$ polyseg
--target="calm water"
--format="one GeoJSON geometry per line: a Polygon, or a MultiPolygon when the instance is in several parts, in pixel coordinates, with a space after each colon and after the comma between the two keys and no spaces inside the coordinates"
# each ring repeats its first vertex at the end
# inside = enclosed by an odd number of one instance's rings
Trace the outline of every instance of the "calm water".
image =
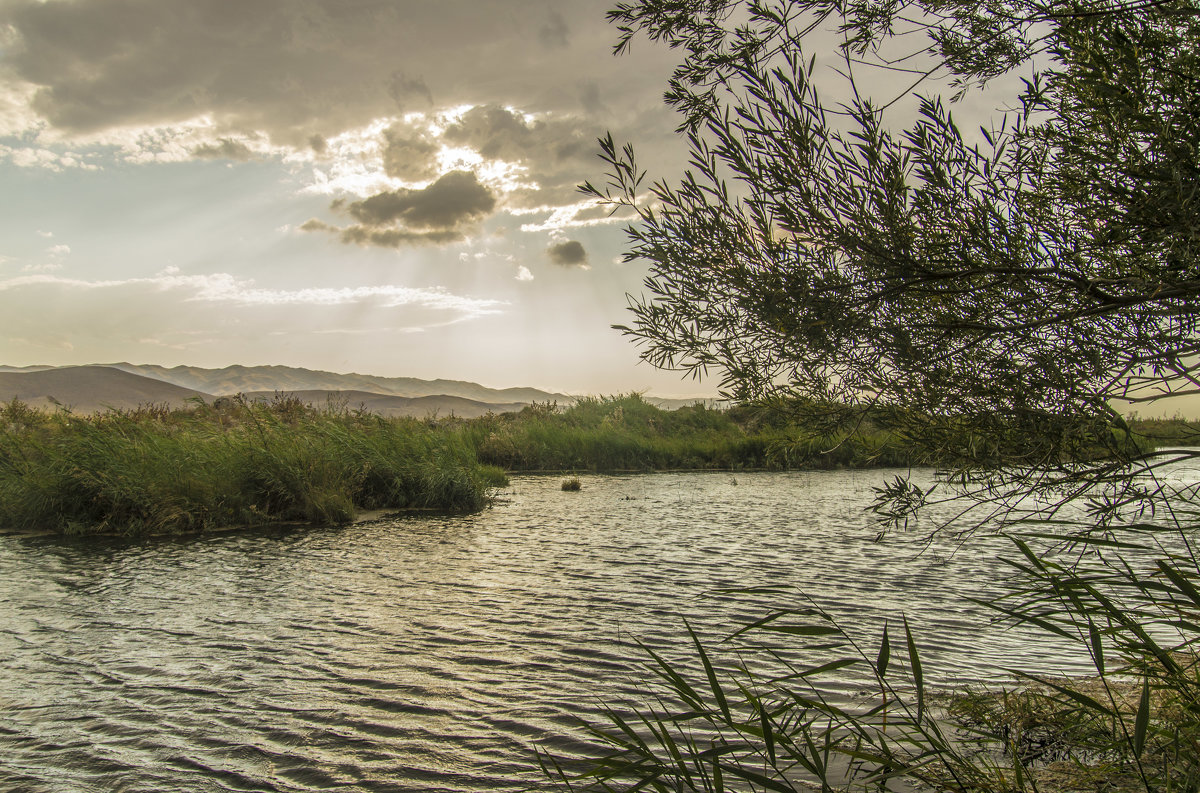
{"type": "Polygon", "coordinates": [[[27,791],[313,791],[513,790],[544,785],[533,764],[536,746],[570,754],[581,747],[576,719],[633,690],[636,636],[670,654],[686,650],[681,616],[713,636],[764,613],[765,601],[701,595],[721,587],[787,583],[801,587],[866,636],[877,637],[884,617],[908,614],[925,652],[926,675],[944,682],[1003,678],[1005,668],[1051,665],[1071,671],[1074,661],[1051,645],[1014,632],[980,632],[988,616],[962,598],[994,592],[1005,568],[994,559],[1006,542],[981,538],[957,554],[947,544],[919,557],[911,537],[874,542],[876,531],[864,509],[874,487],[895,471],[770,474],[684,474],[584,478],[582,493],[562,493],[559,478],[517,478],[493,508],[473,516],[397,518],[347,528],[235,533],[187,539],[130,541],[0,537],[0,789],[27,791]]]}

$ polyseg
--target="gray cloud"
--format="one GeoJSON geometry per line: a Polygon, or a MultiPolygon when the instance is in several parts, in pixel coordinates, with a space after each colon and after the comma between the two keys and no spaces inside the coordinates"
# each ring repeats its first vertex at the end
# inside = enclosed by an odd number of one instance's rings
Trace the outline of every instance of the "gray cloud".
{"type": "Polygon", "coordinates": [[[596,138],[604,129],[603,124],[574,116],[556,117],[527,121],[523,114],[495,104],[474,107],[444,131],[444,139],[450,143],[471,147],[487,158],[521,163],[528,168],[528,176],[538,187],[518,192],[509,198],[509,203],[516,207],[571,203],[580,199],[576,188],[578,184],[594,176],[599,164],[596,158],[596,138]]]}
{"type": "Polygon", "coordinates": [[[430,106],[434,104],[433,96],[423,77],[411,77],[404,73],[399,71],[392,74],[388,88],[389,94],[395,102],[398,109],[408,109],[412,103],[414,97],[423,99],[425,105],[430,106]]]}
{"type": "Polygon", "coordinates": [[[589,78],[621,85],[629,117],[659,104],[658,93],[673,55],[648,47],[628,58],[611,57],[614,30],[602,23],[591,0],[559,0],[548,15],[545,0],[507,0],[502,4],[480,4],[475,0],[395,0],[253,0],[89,0],[85,2],[0,1],[0,28],[10,31],[12,44],[2,53],[7,73],[37,88],[32,107],[55,129],[74,135],[128,126],[169,124],[208,115],[222,134],[266,132],[274,143],[305,147],[314,134],[329,137],[404,109],[473,104],[500,102],[552,112],[579,111],[578,85],[589,78]],[[545,46],[561,47],[569,42],[572,57],[549,56],[545,48],[513,45],[537,36],[545,46]]]}
{"type": "Polygon", "coordinates": [[[402,189],[380,193],[363,200],[350,203],[347,208],[350,215],[365,225],[377,226],[399,223],[418,229],[453,229],[480,219],[495,208],[496,200],[493,194],[479,182],[475,174],[469,171],[454,171],[444,175],[426,188],[413,190],[402,189]]]}
{"type": "Polygon", "coordinates": [[[607,105],[603,102],[599,86],[594,80],[589,80],[582,83],[579,90],[579,101],[587,113],[595,115],[599,115],[608,111],[607,105]]]}
{"type": "Polygon", "coordinates": [[[588,260],[587,252],[581,243],[577,241],[565,241],[554,244],[547,248],[546,252],[551,262],[564,266],[582,266],[587,264],[588,260]]]}
{"type": "Polygon", "coordinates": [[[299,226],[300,230],[308,232],[319,231],[340,231],[339,227],[327,223],[317,218],[311,218],[299,226]]]}
{"type": "Polygon", "coordinates": [[[243,143],[226,138],[222,138],[217,143],[200,145],[192,150],[192,156],[201,159],[224,159],[243,162],[256,158],[256,154],[243,143]]]}
{"type": "Polygon", "coordinates": [[[412,131],[407,131],[397,124],[384,132],[385,142],[383,157],[385,171],[389,176],[409,181],[423,181],[433,178],[437,173],[437,165],[436,156],[439,148],[423,135],[412,131]]]}
{"type": "Polygon", "coordinates": [[[407,229],[390,227],[379,228],[359,224],[341,227],[326,222],[316,218],[312,218],[301,225],[300,230],[308,232],[324,231],[336,234],[341,242],[354,245],[394,248],[409,247],[425,245],[442,245],[460,241],[465,237],[462,231],[454,229],[446,229],[430,231],[412,231],[407,229]]]}
{"type": "Polygon", "coordinates": [[[341,199],[331,202],[331,209],[349,214],[357,223],[342,227],[314,218],[299,226],[302,231],[335,233],[343,243],[394,248],[421,245],[442,245],[463,240],[467,230],[495,209],[496,199],[489,189],[480,183],[472,171],[454,171],[444,175],[424,189],[403,189],[382,192],[362,200],[348,203],[341,199]]]}
{"type": "Polygon", "coordinates": [[[339,237],[343,243],[367,246],[397,248],[424,245],[442,245],[463,240],[465,236],[462,231],[451,229],[418,232],[397,228],[373,228],[361,225],[356,225],[340,229],[339,237]]]}
{"type": "Polygon", "coordinates": [[[448,141],[473,147],[485,157],[519,161],[546,156],[553,161],[576,159],[593,154],[595,136],[584,132],[577,120],[567,119],[550,121],[538,120],[527,122],[522,114],[494,104],[474,107],[457,122],[447,127],[443,135],[448,141]]]}

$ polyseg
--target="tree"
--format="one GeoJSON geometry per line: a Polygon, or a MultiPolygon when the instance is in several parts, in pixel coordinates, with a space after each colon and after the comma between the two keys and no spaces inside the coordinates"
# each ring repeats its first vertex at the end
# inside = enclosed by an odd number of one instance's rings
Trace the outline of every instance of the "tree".
{"type": "Polygon", "coordinates": [[[1200,62],[1196,54],[1200,31],[1195,2],[981,4],[973,2],[646,2],[622,4],[611,14],[622,32],[621,50],[640,32],[686,52],[666,97],[682,114],[693,168],[678,185],[654,184],[645,204],[633,150],[601,142],[612,172],[605,190],[584,189],[639,213],[627,258],[648,261],[647,297],[632,299],[633,323],[623,329],[644,345],[643,357],[656,366],[717,375],[734,398],[798,397],[841,423],[860,421],[864,407],[886,412],[929,457],[974,469],[1004,462],[1045,466],[1092,456],[1096,446],[1123,462],[1145,450],[1113,443],[1113,429],[1128,431],[1113,399],[1148,400],[1197,390],[1196,296],[1200,293],[1200,62]],[[898,133],[887,127],[888,107],[859,90],[862,71],[916,72],[918,88],[942,72],[959,94],[1027,66],[1032,69],[1009,112],[973,137],[962,133],[940,95],[917,95],[916,122],[898,133]],[[831,105],[817,89],[816,61],[804,44],[823,29],[840,34],[833,65],[843,78],[843,94],[831,105]],[[892,51],[898,39],[915,33],[925,36],[926,45],[902,58],[892,51]],[[964,421],[976,442],[960,449],[964,421]]]}
{"type": "MultiPolygon", "coordinates": [[[[611,12],[622,52],[642,36],[682,52],[665,100],[679,111],[691,152],[691,170],[676,184],[657,182],[645,194],[633,147],[602,140],[608,184],[583,190],[637,214],[626,259],[648,262],[645,296],[630,299],[634,321],[624,327],[653,365],[719,377],[724,392],[738,399],[780,403],[831,430],[866,420],[888,422],[927,460],[954,468],[952,496],[983,506],[989,525],[1014,531],[1058,514],[1054,537],[1079,544],[1081,564],[1064,567],[1042,559],[1029,537],[1013,536],[1026,586],[1001,614],[1075,639],[1096,665],[1103,696],[1052,684],[1049,706],[1090,715],[1104,724],[1100,752],[1145,789],[1200,787],[1200,683],[1194,646],[1200,639],[1200,566],[1192,549],[1200,513],[1196,489],[1164,482],[1155,438],[1137,437],[1116,407],[1200,392],[1200,5],[1194,0],[847,0],[630,0],[611,12]],[[1009,109],[974,132],[959,129],[951,109],[956,100],[1013,85],[1009,109]],[[881,74],[907,81],[891,96],[870,95],[881,74]],[[1122,673],[1141,680],[1130,706],[1116,681],[1122,673]],[[1129,561],[1144,552],[1158,556],[1147,568],[1129,561]]],[[[798,767],[831,785],[822,757],[839,751],[856,762],[864,786],[903,774],[946,790],[1026,789],[1031,761],[1013,749],[1006,764],[966,755],[924,704],[918,652],[911,633],[898,645],[916,701],[898,685],[887,630],[876,653],[857,646],[816,607],[773,612],[755,630],[803,615],[797,633],[839,638],[848,655],[830,662],[869,665],[883,693],[882,704],[851,715],[824,706],[818,691],[797,692],[818,670],[758,687],[741,678],[725,690],[700,644],[701,686],[665,664],[654,664],[682,716],[644,715],[640,727],[614,714],[615,729],[599,733],[616,749],[590,772],[603,785],[629,777],[661,789],[788,789],[798,767]]],[[[897,521],[928,497],[901,481],[881,490],[880,513],[897,521]]]]}

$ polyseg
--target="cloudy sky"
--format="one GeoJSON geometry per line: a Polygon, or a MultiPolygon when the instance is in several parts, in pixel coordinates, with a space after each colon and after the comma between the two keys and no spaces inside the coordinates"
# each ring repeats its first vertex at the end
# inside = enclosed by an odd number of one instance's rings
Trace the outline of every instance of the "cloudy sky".
{"type": "Polygon", "coordinates": [[[373,374],[473,380],[494,386],[528,385],[578,393],[610,393],[645,388],[664,395],[712,394],[716,384],[693,382],[637,363],[636,349],[609,326],[626,320],[625,293],[640,291],[643,268],[621,262],[624,228],[577,193],[576,184],[603,175],[594,140],[607,131],[634,142],[658,175],[669,176],[683,166],[671,114],[660,104],[671,55],[642,45],[620,59],[610,54],[616,33],[604,20],[605,2],[560,0],[0,0],[0,364],[17,365],[127,361],[171,365],[279,364],[373,374]]]}

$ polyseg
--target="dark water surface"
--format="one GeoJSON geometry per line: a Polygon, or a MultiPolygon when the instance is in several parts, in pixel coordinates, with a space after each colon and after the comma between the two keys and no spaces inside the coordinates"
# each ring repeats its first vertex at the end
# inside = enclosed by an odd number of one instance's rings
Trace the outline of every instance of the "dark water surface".
{"type": "Polygon", "coordinates": [[[1052,645],[1015,632],[981,631],[988,616],[962,598],[992,593],[1006,569],[995,560],[1007,541],[984,537],[956,554],[948,544],[919,557],[911,537],[875,542],[876,530],[864,509],[875,487],[895,471],[741,474],[675,474],[584,478],[582,493],[562,493],[559,478],[518,477],[493,508],[471,517],[401,517],[340,529],[245,532],[180,539],[133,540],[0,537],[0,789],[18,791],[419,791],[511,790],[544,786],[533,759],[537,746],[568,754],[581,748],[576,718],[631,692],[637,653],[628,643],[635,636],[669,652],[686,652],[681,616],[715,636],[763,613],[764,601],[699,596],[715,588],[785,583],[800,586],[849,623],[876,637],[883,618],[907,614],[925,651],[926,676],[945,682],[1003,678],[1005,667],[1082,668],[1052,645]]]}

